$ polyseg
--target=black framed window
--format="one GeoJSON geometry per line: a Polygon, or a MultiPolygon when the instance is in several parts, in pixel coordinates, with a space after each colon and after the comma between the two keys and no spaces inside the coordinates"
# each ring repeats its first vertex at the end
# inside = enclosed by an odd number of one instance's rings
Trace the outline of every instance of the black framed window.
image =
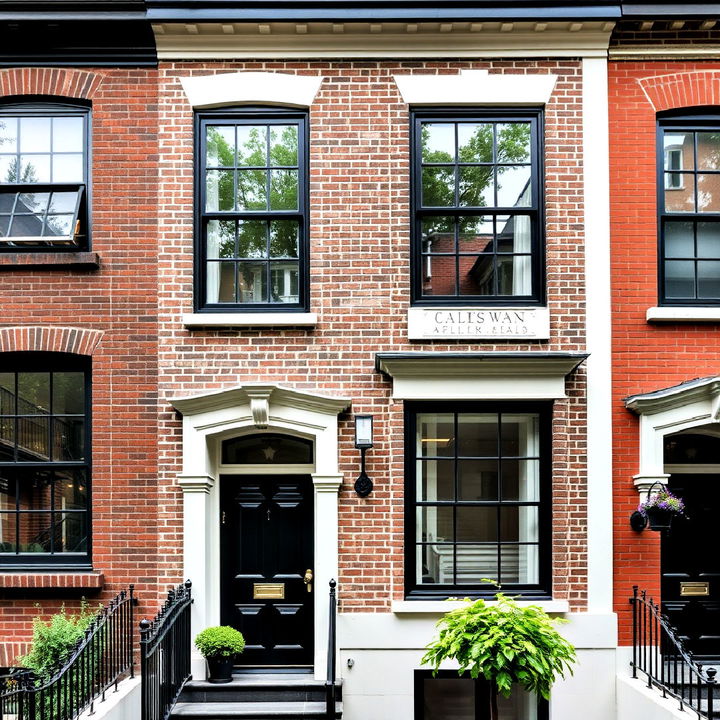
{"type": "Polygon", "coordinates": [[[700,115],[660,117],[658,125],[658,192],[660,255],[659,280],[661,303],[667,305],[720,305],[720,116],[700,115]]]}
{"type": "MultiPolygon", "coordinates": [[[[414,676],[414,720],[491,720],[490,707],[490,684],[483,676],[473,680],[469,675],[459,676],[456,670],[440,670],[435,676],[430,670],[416,670],[414,676]]],[[[504,720],[548,720],[549,703],[519,688],[515,688],[510,698],[498,697],[498,714],[504,720]]]]}
{"type": "Polygon", "coordinates": [[[408,404],[406,418],[407,485],[406,490],[406,594],[409,599],[426,599],[459,595],[472,597],[493,594],[496,589],[481,581],[486,578],[500,582],[503,588],[513,593],[538,598],[549,597],[550,527],[549,436],[550,408],[544,405],[512,404],[462,404],[408,404]]]}
{"type": "Polygon", "coordinates": [[[418,112],[413,113],[413,213],[414,217],[413,298],[417,304],[453,303],[516,304],[540,303],[543,298],[542,217],[541,112],[418,112]]]}
{"type": "Polygon", "coordinates": [[[88,141],[89,109],[71,105],[39,103],[0,106],[0,250],[75,250],[88,246],[88,192],[89,160],[88,141]]]}
{"type": "Polygon", "coordinates": [[[284,311],[307,309],[307,138],[306,115],[283,110],[242,111],[198,115],[199,178],[199,236],[196,303],[197,310],[218,311],[284,311]]]}
{"type": "Polygon", "coordinates": [[[47,564],[90,565],[90,367],[86,358],[61,354],[7,353],[0,356],[0,564],[31,565],[47,564]]]}

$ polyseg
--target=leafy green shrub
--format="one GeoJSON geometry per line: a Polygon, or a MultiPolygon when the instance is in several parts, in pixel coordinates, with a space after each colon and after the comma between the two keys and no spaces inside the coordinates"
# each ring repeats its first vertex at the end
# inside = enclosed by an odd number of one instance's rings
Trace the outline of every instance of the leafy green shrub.
{"type": "Polygon", "coordinates": [[[480,599],[466,607],[449,612],[436,624],[440,629],[439,637],[427,647],[421,663],[432,665],[435,674],[443,661],[453,659],[459,662],[459,675],[468,670],[473,679],[483,675],[491,684],[492,700],[491,717],[497,717],[497,692],[508,698],[514,683],[547,699],[552,685],[558,676],[564,677],[566,670],[572,674],[572,666],[576,661],[575,651],[572,645],[559,634],[553,625],[563,620],[551,618],[538,606],[521,607],[515,600],[497,593],[497,604],[491,605],[480,599]]]}
{"type": "Polygon", "coordinates": [[[50,678],[62,665],[69,657],[95,616],[95,611],[83,600],[79,613],[73,615],[69,614],[63,605],[60,612],[52,616],[48,621],[44,621],[39,617],[33,618],[33,634],[30,651],[27,655],[17,658],[17,664],[33,671],[40,682],[50,678]]]}
{"type": "Polygon", "coordinates": [[[195,639],[195,645],[205,658],[216,658],[221,657],[228,658],[240,653],[244,650],[245,642],[242,634],[234,628],[227,626],[208,627],[199,633],[195,639]]]}

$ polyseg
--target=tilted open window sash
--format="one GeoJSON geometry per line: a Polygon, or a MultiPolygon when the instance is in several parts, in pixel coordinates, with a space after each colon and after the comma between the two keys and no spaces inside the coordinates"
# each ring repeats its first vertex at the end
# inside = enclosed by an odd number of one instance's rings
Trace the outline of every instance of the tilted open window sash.
{"type": "Polygon", "coordinates": [[[16,184],[0,185],[0,247],[22,247],[27,245],[76,247],[81,245],[86,234],[80,219],[81,212],[85,199],[85,185],[81,183],[57,184],[20,183],[16,184]]]}

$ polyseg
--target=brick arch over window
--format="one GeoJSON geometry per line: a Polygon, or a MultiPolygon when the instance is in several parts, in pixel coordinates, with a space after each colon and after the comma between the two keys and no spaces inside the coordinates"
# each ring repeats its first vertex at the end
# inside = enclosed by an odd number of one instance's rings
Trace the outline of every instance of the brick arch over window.
{"type": "Polygon", "coordinates": [[[17,69],[13,68],[0,71],[0,96],[31,95],[56,96],[83,99],[92,99],[97,92],[104,78],[103,75],[93,72],[68,69],[48,68],[17,69]]]}
{"type": "Polygon", "coordinates": [[[686,107],[720,105],[720,70],[700,70],[698,71],[684,72],[639,79],[638,82],[640,86],[655,112],[659,112],[672,109],[686,107]]]}
{"type": "Polygon", "coordinates": [[[82,355],[92,355],[103,335],[103,331],[82,328],[51,326],[12,326],[0,328],[0,352],[36,351],[41,352],[58,352],[82,355]]]}

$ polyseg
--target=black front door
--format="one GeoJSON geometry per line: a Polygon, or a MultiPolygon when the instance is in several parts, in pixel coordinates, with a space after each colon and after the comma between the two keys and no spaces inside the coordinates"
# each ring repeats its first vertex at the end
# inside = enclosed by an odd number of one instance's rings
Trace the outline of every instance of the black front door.
{"type": "Polygon", "coordinates": [[[661,544],[662,560],[662,608],[685,642],[689,650],[696,656],[707,658],[720,658],[720,554],[717,550],[717,525],[720,506],[720,478],[716,475],[695,475],[677,474],[671,476],[668,485],[670,490],[685,501],[687,518],[674,518],[671,529],[663,532],[661,544]]]}
{"type": "Polygon", "coordinates": [[[313,489],[310,476],[222,476],[220,499],[221,583],[221,623],[237,628],[244,634],[246,650],[240,657],[238,664],[256,666],[281,665],[297,666],[311,665],[313,661],[313,610],[314,584],[305,582],[305,574],[313,569],[313,489]]]}

